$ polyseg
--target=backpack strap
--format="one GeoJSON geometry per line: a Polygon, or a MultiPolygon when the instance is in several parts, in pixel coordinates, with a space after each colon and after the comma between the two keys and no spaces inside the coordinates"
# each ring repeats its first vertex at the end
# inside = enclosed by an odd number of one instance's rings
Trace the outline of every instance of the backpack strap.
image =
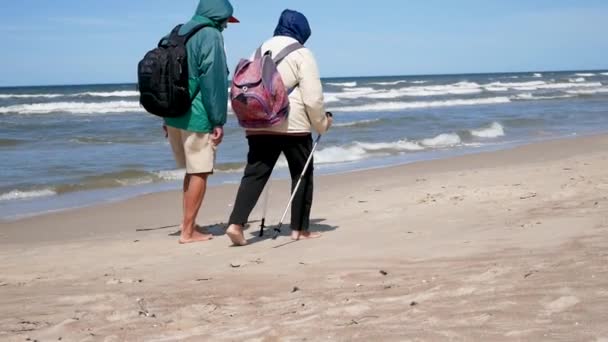
{"type": "Polygon", "coordinates": [[[205,27],[210,26],[207,24],[200,24],[195,26],[185,35],[180,35],[179,32],[183,25],[184,24],[180,24],[175,27],[168,36],[162,38],[158,43],[158,47],[174,45],[180,44],[184,45],[199,31],[205,27]]]}
{"type": "Polygon", "coordinates": [[[273,59],[274,63],[277,65],[281,63],[283,59],[287,57],[291,53],[303,48],[305,47],[300,43],[296,42],[296,43],[291,44],[279,52],[273,59]]]}
{"type": "MultiPolygon", "coordinates": [[[[183,37],[185,37],[184,44],[194,36],[197,32],[206,27],[210,25],[208,24],[199,24],[192,28],[189,33],[188,33],[183,37]]],[[[181,25],[180,26],[181,28],[181,25]]]]}

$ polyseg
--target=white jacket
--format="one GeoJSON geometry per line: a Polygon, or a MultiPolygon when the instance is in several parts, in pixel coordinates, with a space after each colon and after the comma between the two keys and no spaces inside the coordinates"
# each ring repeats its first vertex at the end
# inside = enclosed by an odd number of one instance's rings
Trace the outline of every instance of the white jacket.
{"type": "MultiPolygon", "coordinates": [[[[289,96],[290,108],[288,119],[281,124],[271,128],[257,129],[247,129],[247,134],[261,134],[265,133],[280,134],[294,134],[311,133],[313,126],[317,133],[324,134],[328,129],[328,121],[325,113],[323,91],[317,64],[314,56],[308,48],[303,48],[290,53],[278,66],[278,70],[286,87],[290,89],[295,88],[289,96]]],[[[282,49],[298,41],[290,37],[284,36],[276,36],[266,41],[262,46],[262,54],[271,51],[273,56],[278,55],[282,49]]]]}

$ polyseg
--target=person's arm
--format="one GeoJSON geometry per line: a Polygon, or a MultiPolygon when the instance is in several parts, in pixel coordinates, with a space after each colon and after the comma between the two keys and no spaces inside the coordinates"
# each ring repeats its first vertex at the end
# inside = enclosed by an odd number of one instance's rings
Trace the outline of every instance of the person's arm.
{"type": "Polygon", "coordinates": [[[228,91],[228,79],[226,59],[222,35],[219,31],[211,28],[204,28],[199,36],[200,44],[198,66],[199,84],[203,105],[208,115],[209,121],[213,127],[221,127],[226,123],[227,115],[228,91]]]}
{"type": "Polygon", "coordinates": [[[329,128],[330,123],[325,113],[323,91],[318,68],[313,54],[307,49],[301,49],[295,53],[301,53],[304,57],[299,67],[299,86],[306,112],[313,127],[320,134],[324,134],[329,128]]]}

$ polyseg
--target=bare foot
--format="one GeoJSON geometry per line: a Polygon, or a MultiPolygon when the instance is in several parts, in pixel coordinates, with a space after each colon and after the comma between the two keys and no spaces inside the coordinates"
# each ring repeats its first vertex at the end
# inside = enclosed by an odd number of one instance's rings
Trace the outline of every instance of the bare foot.
{"type": "Polygon", "coordinates": [[[190,237],[182,235],[180,235],[179,243],[181,244],[185,244],[199,242],[209,241],[209,240],[213,239],[213,235],[209,234],[202,234],[195,230],[190,237]]]}
{"type": "Polygon", "coordinates": [[[306,240],[319,238],[323,235],[322,234],[318,232],[302,231],[297,231],[293,230],[291,236],[292,240],[306,240]]]}
{"type": "Polygon", "coordinates": [[[238,225],[234,224],[230,225],[226,231],[226,234],[230,239],[235,246],[243,246],[247,245],[247,241],[244,236],[242,227],[238,225]]]}

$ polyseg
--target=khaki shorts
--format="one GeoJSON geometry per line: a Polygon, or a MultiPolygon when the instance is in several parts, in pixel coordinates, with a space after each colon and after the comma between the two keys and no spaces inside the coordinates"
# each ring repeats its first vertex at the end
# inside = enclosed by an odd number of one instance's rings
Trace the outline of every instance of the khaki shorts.
{"type": "Polygon", "coordinates": [[[178,168],[185,168],[187,174],[202,174],[200,173],[211,174],[214,170],[214,165],[217,147],[211,140],[211,134],[207,133],[200,133],[192,132],[172,127],[167,127],[168,138],[173,151],[174,157],[178,168]]]}

